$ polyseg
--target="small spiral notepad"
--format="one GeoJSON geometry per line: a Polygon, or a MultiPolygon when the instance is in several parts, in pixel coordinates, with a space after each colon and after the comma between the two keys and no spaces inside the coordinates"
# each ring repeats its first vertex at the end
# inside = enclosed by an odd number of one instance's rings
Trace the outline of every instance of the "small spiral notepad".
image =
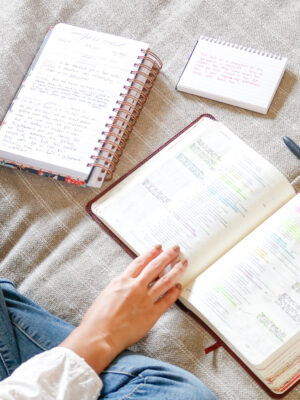
{"type": "Polygon", "coordinates": [[[214,100],[237,106],[254,111],[266,114],[268,110],[285,70],[287,58],[279,56],[266,52],[228,42],[220,39],[216,39],[205,36],[201,36],[196,45],[186,65],[177,85],[178,90],[208,98],[214,100]]]}

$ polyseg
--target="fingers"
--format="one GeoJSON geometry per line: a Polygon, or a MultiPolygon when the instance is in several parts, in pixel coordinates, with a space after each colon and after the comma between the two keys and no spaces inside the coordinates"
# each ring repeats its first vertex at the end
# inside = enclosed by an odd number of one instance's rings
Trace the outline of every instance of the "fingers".
{"type": "Polygon", "coordinates": [[[178,298],[180,294],[182,289],[180,284],[176,284],[178,285],[172,287],[167,293],[156,302],[154,306],[156,309],[157,314],[157,318],[159,318],[170,306],[174,304],[174,303],[178,298]]]}
{"type": "Polygon", "coordinates": [[[127,268],[124,273],[129,276],[135,278],[139,275],[146,265],[158,256],[162,251],[162,246],[159,244],[154,247],[142,255],[133,260],[127,268]]]}
{"type": "Polygon", "coordinates": [[[175,264],[173,268],[166,274],[156,281],[153,285],[149,290],[150,295],[154,298],[156,299],[162,296],[174,286],[179,280],[181,276],[182,276],[186,269],[188,264],[187,260],[185,259],[186,260],[182,260],[175,264]]]}
{"type": "Polygon", "coordinates": [[[179,256],[180,250],[179,246],[173,246],[160,254],[147,265],[140,274],[140,278],[143,282],[147,286],[160,276],[163,270],[179,256]]]}

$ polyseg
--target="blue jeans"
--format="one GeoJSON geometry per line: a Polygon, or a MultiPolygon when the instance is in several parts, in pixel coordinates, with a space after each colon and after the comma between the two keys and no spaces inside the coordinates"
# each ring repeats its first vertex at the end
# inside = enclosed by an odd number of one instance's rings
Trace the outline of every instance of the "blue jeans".
{"type": "MultiPolygon", "coordinates": [[[[0,380],[6,379],[19,365],[37,354],[54,347],[61,343],[70,333],[74,328],[74,326],[54,316],[18,292],[12,283],[0,278],[0,380]]],[[[118,356],[100,376],[103,382],[103,388],[99,399],[126,400],[148,399],[155,400],[210,400],[216,397],[193,375],[175,366],[128,351],[125,351],[118,356]]]]}

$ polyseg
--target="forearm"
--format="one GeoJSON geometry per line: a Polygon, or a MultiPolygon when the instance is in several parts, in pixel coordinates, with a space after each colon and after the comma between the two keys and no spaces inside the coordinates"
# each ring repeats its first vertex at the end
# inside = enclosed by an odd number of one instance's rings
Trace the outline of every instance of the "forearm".
{"type": "Polygon", "coordinates": [[[60,344],[60,347],[64,347],[70,349],[81,357],[86,361],[89,366],[93,368],[98,375],[113,361],[113,359],[117,356],[119,352],[117,348],[110,341],[109,337],[104,337],[104,335],[100,335],[96,332],[91,329],[79,326],[60,344]]]}

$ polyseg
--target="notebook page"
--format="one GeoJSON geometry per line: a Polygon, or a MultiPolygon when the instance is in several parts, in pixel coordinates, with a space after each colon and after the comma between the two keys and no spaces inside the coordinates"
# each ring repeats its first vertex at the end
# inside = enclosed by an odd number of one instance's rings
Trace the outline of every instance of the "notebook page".
{"type": "Polygon", "coordinates": [[[183,91],[241,107],[263,113],[267,112],[285,69],[287,58],[280,57],[218,40],[214,40],[206,37],[201,37],[197,43],[195,48],[178,83],[177,88],[183,91]]]}
{"type": "MultiPolygon", "coordinates": [[[[300,331],[300,195],[297,195],[213,265],[184,290],[182,297],[197,310],[206,319],[216,332],[220,332],[224,339],[229,343],[246,359],[253,365],[262,365],[261,374],[264,370],[263,363],[285,344],[292,340],[300,331]]],[[[292,361],[297,357],[297,353],[293,350],[292,361]]],[[[298,344],[298,357],[300,357],[300,348],[298,344]]],[[[285,346],[285,350],[292,346],[285,346]]],[[[281,367],[277,362],[277,369],[281,367]]]]}
{"type": "Polygon", "coordinates": [[[165,248],[178,243],[184,255],[189,261],[189,266],[181,282],[186,285],[265,218],[272,213],[294,195],[294,190],[285,178],[270,164],[251,149],[222,124],[207,118],[203,118],[172,143],[92,205],[92,210],[102,220],[138,254],[142,253],[157,243],[162,243],[165,248]]]}
{"type": "Polygon", "coordinates": [[[90,156],[97,153],[93,150],[98,145],[98,141],[106,123],[110,123],[109,116],[114,114],[113,110],[134,65],[143,48],[148,48],[148,44],[132,40],[59,23],[54,28],[38,60],[33,66],[6,116],[0,131],[0,157],[19,162],[23,162],[39,168],[84,179],[88,176],[91,168],[86,165],[91,161],[90,156]]]}

